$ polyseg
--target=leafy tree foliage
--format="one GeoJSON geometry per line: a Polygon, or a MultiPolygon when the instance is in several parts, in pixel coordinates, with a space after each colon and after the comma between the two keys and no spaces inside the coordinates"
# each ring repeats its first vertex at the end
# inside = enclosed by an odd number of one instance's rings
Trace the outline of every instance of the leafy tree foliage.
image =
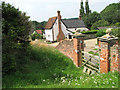
{"type": "Polygon", "coordinates": [[[83,17],[83,20],[86,26],[86,27],[90,29],[93,24],[97,21],[101,19],[100,14],[94,11],[94,12],[87,16],[83,17]]]}
{"type": "Polygon", "coordinates": [[[103,19],[101,20],[100,20],[96,22],[92,25],[91,29],[97,29],[97,27],[106,26],[110,25],[109,24],[108,22],[103,19]]]}
{"type": "Polygon", "coordinates": [[[91,11],[89,8],[88,0],[86,0],[85,5],[86,15],[88,15],[92,12],[91,11]]]}
{"type": "Polygon", "coordinates": [[[83,18],[85,15],[83,3],[83,0],[81,0],[81,5],[80,14],[83,18]]]}
{"type": "Polygon", "coordinates": [[[32,21],[33,22],[34,30],[45,30],[45,26],[47,22],[45,21],[42,22],[32,21]]]}
{"type": "Polygon", "coordinates": [[[107,21],[111,24],[113,23],[114,25],[116,22],[120,22],[120,17],[119,19],[120,13],[120,3],[115,3],[108,5],[105,9],[100,12],[102,19],[106,20],[107,21]]]}
{"type": "Polygon", "coordinates": [[[29,40],[29,32],[33,29],[32,26],[32,22],[28,19],[31,17],[27,16],[26,17],[26,13],[23,13],[17,9],[13,6],[8,3],[7,5],[5,2],[2,2],[2,46],[3,50],[2,51],[3,55],[2,53],[3,67],[3,73],[9,73],[17,70],[24,67],[22,66],[26,61],[26,60],[24,56],[26,56],[30,53],[27,53],[27,49],[29,48],[28,38],[29,40]]]}

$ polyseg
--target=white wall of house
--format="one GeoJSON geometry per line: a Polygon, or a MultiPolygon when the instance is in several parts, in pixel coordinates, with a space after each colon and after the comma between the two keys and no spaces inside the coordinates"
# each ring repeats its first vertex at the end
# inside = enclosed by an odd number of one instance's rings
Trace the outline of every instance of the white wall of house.
{"type": "MultiPolygon", "coordinates": [[[[47,41],[48,40],[48,41],[53,41],[53,36],[54,36],[54,41],[57,41],[57,37],[59,32],[58,30],[58,19],[55,22],[52,29],[47,29],[45,30],[45,36],[47,41]],[[53,29],[53,32],[52,32],[53,29]],[[53,35],[54,32],[54,35],[53,35]]],[[[71,32],[76,32],[76,30],[78,30],[78,29],[82,31],[87,31],[88,29],[87,28],[66,28],[66,26],[63,24],[63,22],[61,22],[61,28],[65,36],[65,38],[68,38],[69,35],[73,35],[73,33],[71,33],[71,32]],[[70,31],[65,30],[67,29],[70,30],[70,31]],[[70,32],[70,31],[72,31],[70,32]]]]}
{"type": "Polygon", "coordinates": [[[46,40],[49,41],[53,41],[52,29],[46,29],[45,32],[46,40]]]}
{"type": "Polygon", "coordinates": [[[76,31],[75,29],[77,28],[66,28],[69,30],[73,32],[77,32],[76,31]]]}
{"type": "Polygon", "coordinates": [[[65,36],[66,37],[67,37],[68,31],[67,32],[66,27],[61,21],[61,28],[65,36]]]}
{"type": "MultiPolygon", "coordinates": [[[[54,30],[54,41],[58,40],[57,39],[58,33],[59,33],[58,28],[58,19],[57,19],[54,24],[52,29],[54,30]]],[[[68,34],[69,33],[71,33],[66,30],[66,26],[61,22],[61,28],[66,38],[68,34]]]]}
{"type": "Polygon", "coordinates": [[[86,28],[78,28],[75,30],[80,30],[81,32],[84,31],[88,31],[90,29],[86,28]]]}
{"type": "Polygon", "coordinates": [[[57,20],[59,19],[57,19],[54,24],[52,30],[53,28],[54,33],[53,31],[54,35],[54,41],[57,41],[58,31],[58,21],[57,20]]]}

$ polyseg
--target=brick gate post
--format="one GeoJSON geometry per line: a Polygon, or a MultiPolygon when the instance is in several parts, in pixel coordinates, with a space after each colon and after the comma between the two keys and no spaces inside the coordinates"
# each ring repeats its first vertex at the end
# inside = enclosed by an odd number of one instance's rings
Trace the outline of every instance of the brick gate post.
{"type": "Polygon", "coordinates": [[[111,30],[106,30],[106,33],[109,33],[103,36],[98,38],[99,39],[99,43],[100,55],[100,72],[103,73],[108,73],[110,70],[110,63],[111,65],[110,60],[111,56],[109,55],[111,55],[111,51],[110,50],[111,46],[115,45],[114,44],[113,42],[117,40],[117,38],[110,34],[111,30]]]}
{"type": "Polygon", "coordinates": [[[82,54],[81,50],[84,50],[84,38],[83,40],[84,36],[84,35],[80,33],[76,33],[72,36],[74,37],[73,40],[74,49],[73,52],[74,55],[72,56],[74,56],[73,59],[74,64],[78,67],[81,67],[82,63],[82,54]]]}

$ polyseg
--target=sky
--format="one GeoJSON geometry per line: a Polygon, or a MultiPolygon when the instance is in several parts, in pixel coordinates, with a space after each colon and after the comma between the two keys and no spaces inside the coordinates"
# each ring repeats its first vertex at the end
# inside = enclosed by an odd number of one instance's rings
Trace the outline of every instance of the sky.
{"type": "MultiPolygon", "coordinates": [[[[67,18],[75,18],[79,16],[80,2],[82,0],[0,0],[2,1],[6,1],[4,2],[9,3],[13,5],[20,10],[27,13],[28,16],[30,16],[30,20],[34,20],[40,22],[45,21],[49,21],[47,20],[51,17],[57,16],[57,11],[60,10],[61,12],[62,19],[67,18]]],[[[90,10],[99,12],[103,10],[106,6],[112,3],[118,3],[120,0],[88,0],[89,2],[89,4],[90,10]]],[[[86,0],[83,0],[84,3],[84,5],[86,0]]]]}

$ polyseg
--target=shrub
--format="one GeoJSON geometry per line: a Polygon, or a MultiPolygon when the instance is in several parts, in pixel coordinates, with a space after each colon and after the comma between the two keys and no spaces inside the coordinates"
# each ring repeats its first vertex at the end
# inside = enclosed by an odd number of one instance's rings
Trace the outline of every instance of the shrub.
{"type": "Polygon", "coordinates": [[[36,33],[32,35],[31,34],[32,40],[39,39],[43,39],[43,35],[41,35],[36,33]]]}
{"type": "Polygon", "coordinates": [[[96,33],[96,37],[100,37],[106,34],[106,29],[102,29],[100,30],[96,33]]]}
{"type": "Polygon", "coordinates": [[[119,30],[117,27],[116,29],[112,29],[112,35],[116,36],[117,38],[118,36],[118,31],[119,33],[118,29],[119,30]]]}

